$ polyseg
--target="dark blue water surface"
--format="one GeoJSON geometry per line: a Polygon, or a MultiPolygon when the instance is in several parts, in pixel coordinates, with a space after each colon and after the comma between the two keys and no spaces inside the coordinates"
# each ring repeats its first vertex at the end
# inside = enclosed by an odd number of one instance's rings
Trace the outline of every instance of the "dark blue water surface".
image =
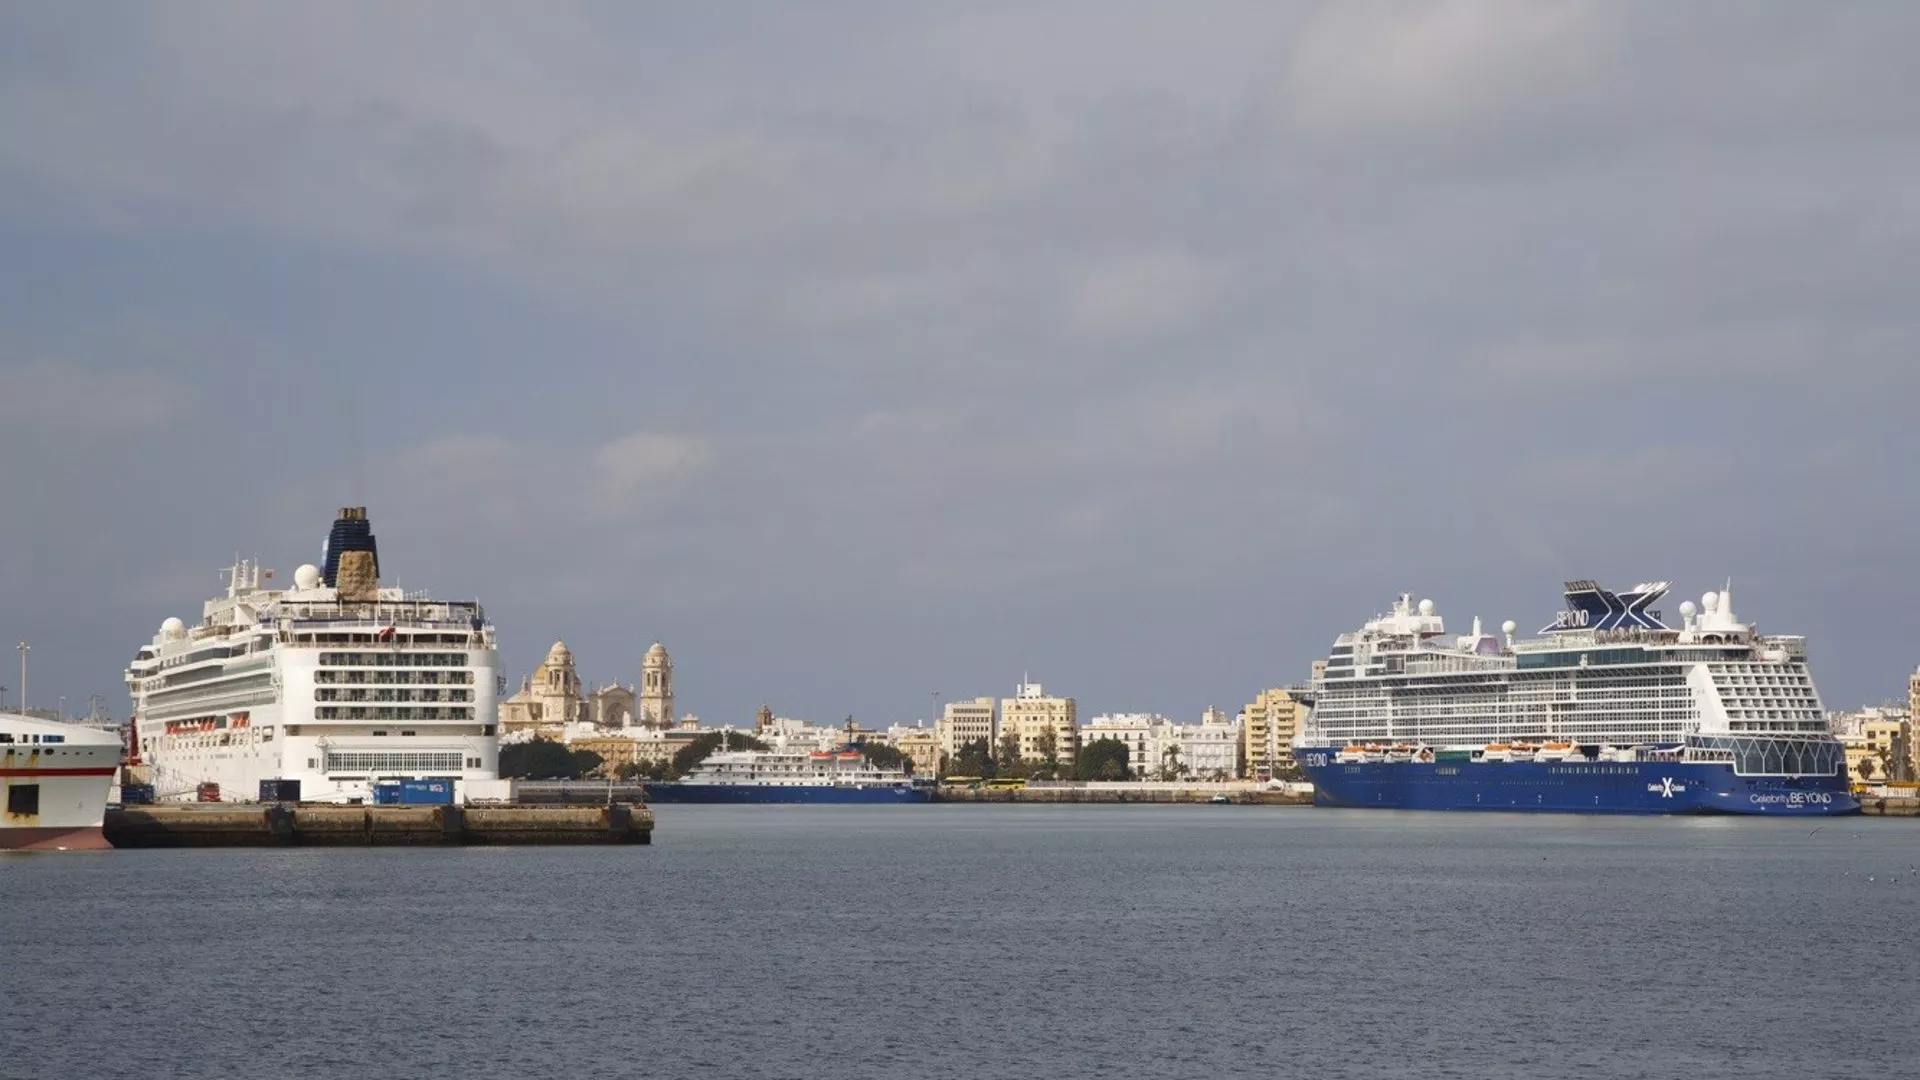
{"type": "Polygon", "coordinates": [[[658,808],[657,843],[647,848],[118,852],[0,857],[0,1077],[782,1077],[1606,1077],[1829,1077],[1882,1074],[1908,1060],[1920,978],[1920,822],[1476,816],[1288,808],[1003,806],[658,808]]]}

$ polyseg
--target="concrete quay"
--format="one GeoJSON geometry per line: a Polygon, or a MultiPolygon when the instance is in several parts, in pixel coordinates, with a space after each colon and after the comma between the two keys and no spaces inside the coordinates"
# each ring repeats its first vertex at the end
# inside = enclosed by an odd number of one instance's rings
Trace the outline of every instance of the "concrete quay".
{"type": "Polygon", "coordinates": [[[630,803],[537,806],[510,804],[465,806],[181,803],[127,806],[107,811],[103,824],[104,837],[114,848],[325,846],[430,846],[613,844],[650,844],[654,821],[649,807],[630,803]]]}
{"type": "Polygon", "coordinates": [[[1155,804],[1211,804],[1217,795],[1224,794],[1234,804],[1259,805],[1311,806],[1313,800],[1311,793],[1298,793],[1246,784],[1131,784],[1116,783],[1080,785],[1046,785],[1011,788],[964,785],[942,785],[936,789],[934,801],[943,802],[1103,804],[1130,803],[1155,804]]]}
{"type": "Polygon", "coordinates": [[[1920,797],[1880,797],[1869,795],[1861,795],[1862,814],[1881,816],[1894,816],[1909,817],[1920,816],[1920,797]]]}

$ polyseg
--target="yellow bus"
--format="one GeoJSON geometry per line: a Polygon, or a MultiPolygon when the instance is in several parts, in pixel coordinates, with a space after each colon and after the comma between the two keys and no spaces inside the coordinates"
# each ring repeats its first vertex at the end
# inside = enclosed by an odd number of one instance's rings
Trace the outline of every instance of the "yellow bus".
{"type": "Polygon", "coordinates": [[[1019,778],[996,778],[986,782],[985,786],[991,789],[1022,789],[1027,786],[1027,780],[1019,778]]]}
{"type": "Polygon", "coordinates": [[[958,786],[977,784],[981,782],[982,778],[978,776],[955,775],[944,777],[940,782],[945,785],[958,786]]]}

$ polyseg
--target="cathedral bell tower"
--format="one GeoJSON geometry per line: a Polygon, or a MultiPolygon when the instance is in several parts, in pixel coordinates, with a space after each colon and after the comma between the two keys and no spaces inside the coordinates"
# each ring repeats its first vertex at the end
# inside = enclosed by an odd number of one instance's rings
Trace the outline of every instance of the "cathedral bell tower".
{"type": "Polygon", "coordinates": [[[658,729],[672,727],[675,721],[672,681],[672,663],[663,645],[656,641],[642,659],[642,672],[639,699],[639,720],[642,725],[658,729]]]}

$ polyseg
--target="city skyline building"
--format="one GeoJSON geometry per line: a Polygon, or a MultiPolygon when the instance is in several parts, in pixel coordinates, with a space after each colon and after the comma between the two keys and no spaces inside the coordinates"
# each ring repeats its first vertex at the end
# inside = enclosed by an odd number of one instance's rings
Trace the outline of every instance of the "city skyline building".
{"type": "Polygon", "coordinates": [[[997,747],[999,735],[998,702],[994,697],[977,697],[972,699],[950,701],[945,704],[939,721],[936,726],[942,755],[949,760],[956,758],[968,743],[984,740],[992,754],[997,747]]]}
{"type": "Polygon", "coordinates": [[[1023,761],[1038,762],[1051,756],[1063,770],[1070,770],[1076,758],[1079,742],[1076,699],[1047,695],[1041,683],[1025,681],[1017,685],[1015,695],[1000,702],[1000,734],[995,743],[996,749],[1010,740],[1018,755],[1023,761]]]}

